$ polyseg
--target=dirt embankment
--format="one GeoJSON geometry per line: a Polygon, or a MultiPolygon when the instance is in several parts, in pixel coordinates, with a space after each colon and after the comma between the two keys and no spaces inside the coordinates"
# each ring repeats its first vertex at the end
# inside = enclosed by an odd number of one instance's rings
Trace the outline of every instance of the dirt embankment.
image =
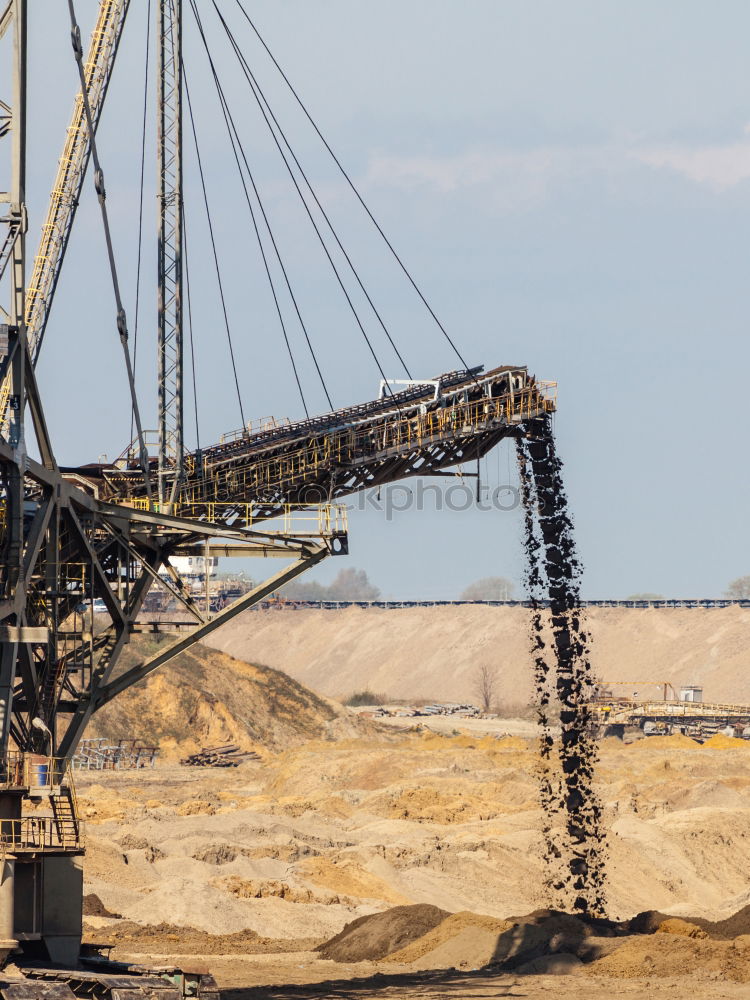
{"type": "MultiPolygon", "coordinates": [[[[212,636],[212,645],[240,659],[274,665],[315,690],[336,698],[366,687],[391,697],[462,701],[476,699],[475,676],[478,663],[496,664],[502,679],[501,699],[505,705],[527,704],[531,696],[533,675],[528,643],[528,613],[527,609],[464,606],[402,609],[290,610],[249,611],[212,636]]],[[[750,631],[750,610],[734,606],[723,609],[641,609],[593,608],[586,611],[594,673],[604,680],[630,682],[621,693],[637,691],[640,698],[660,696],[659,683],[704,685],[706,700],[750,703],[750,680],[746,653],[750,631]]]]}
{"type": "MultiPolygon", "coordinates": [[[[281,671],[242,662],[220,652],[198,644],[158,670],[146,680],[125,692],[96,714],[87,736],[101,735],[113,739],[137,736],[146,742],[160,745],[162,756],[180,756],[194,752],[201,746],[234,742],[245,750],[262,748],[277,750],[298,746],[306,741],[361,733],[365,724],[339,705],[307,689],[281,671]]],[[[120,667],[122,672],[147,658],[160,648],[153,641],[139,640],[129,645],[120,667]]]]}

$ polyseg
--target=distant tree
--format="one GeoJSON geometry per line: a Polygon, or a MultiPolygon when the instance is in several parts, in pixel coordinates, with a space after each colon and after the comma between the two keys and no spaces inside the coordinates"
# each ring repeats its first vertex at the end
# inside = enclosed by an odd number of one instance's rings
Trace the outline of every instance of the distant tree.
{"type": "Polygon", "coordinates": [[[515,591],[514,584],[505,577],[486,577],[471,584],[461,593],[460,601],[505,600],[513,600],[515,591]]]}
{"type": "Polygon", "coordinates": [[[733,600],[741,600],[750,599],[750,576],[743,576],[731,581],[725,592],[726,597],[733,600]]]}
{"type": "Polygon", "coordinates": [[[648,592],[642,592],[630,595],[624,599],[628,601],[648,601],[665,600],[664,595],[648,592]]]}
{"type": "Polygon", "coordinates": [[[473,680],[473,688],[475,696],[479,699],[480,706],[484,712],[489,712],[494,704],[497,691],[497,681],[498,677],[496,669],[487,664],[479,664],[476,669],[473,680]]]}
{"type": "Polygon", "coordinates": [[[293,581],[283,587],[282,593],[283,597],[291,600],[314,601],[327,600],[327,587],[316,581],[307,582],[299,581],[293,581]]]}
{"type": "Polygon", "coordinates": [[[337,575],[327,589],[329,600],[356,601],[368,601],[377,600],[380,595],[380,589],[370,582],[366,572],[352,568],[343,568],[337,575]]]}
{"type": "Polygon", "coordinates": [[[366,572],[355,568],[343,568],[329,585],[324,585],[317,581],[307,582],[299,582],[293,581],[283,588],[283,596],[291,600],[312,601],[364,601],[377,600],[380,594],[380,590],[370,582],[366,572]]]}

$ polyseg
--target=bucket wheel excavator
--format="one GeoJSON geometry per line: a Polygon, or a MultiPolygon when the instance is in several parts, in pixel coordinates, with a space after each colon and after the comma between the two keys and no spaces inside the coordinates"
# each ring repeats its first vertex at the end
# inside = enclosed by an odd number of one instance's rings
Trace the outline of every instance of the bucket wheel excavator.
{"type": "Polygon", "coordinates": [[[135,397],[126,314],[121,301],[108,225],[106,185],[95,139],[130,5],[129,0],[102,0],[86,55],[71,2],[72,45],[81,82],[35,258],[27,255],[26,171],[28,32],[28,0],[0,2],[0,43],[13,50],[12,95],[0,108],[0,148],[10,169],[0,177],[0,276],[8,293],[0,311],[0,877],[0,953],[22,965],[23,978],[0,975],[0,993],[8,1000],[42,996],[57,1000],[146,995],[163,1000],[216,992],[210,976],[187,970],[108,966],[81,951],[83,825],[77,807],[69,762],[92,716],[113,697],[323,559],[348,552],[347,523],[338,501],[350,494],[414,476],[437,474],[483,457],[504,438],[521,434],[555,410],[555,386],[537,381],[524,367],[461,368],[398,388],[384,383],[380,399],[283,425],[240,428],[212,446],[189,450],[183,439],[183,331],[182,106],[185,89],[182,54],[182,0],[160,0],[157,7],[158,171],[159,238],[158,373],[159,428],[155,449],[148,445],[135,397]],[[119,460],[71,467],[58,464],[35,370],[86,177],[96,189],[107,239],[117,308],[116,327],[125,357],[137,437],[119,460]],[[277,557],[282,569],[216,614],[195,602],[174,566],[175,557],[277,557]],[[125,671],[117,669],[124,647],[141,628],[144,600],[153,586],[165,587],[189,621],[149,659],[125,671]],[[94,601],[105,609],[94,629],[90,611],[94,601]]]}

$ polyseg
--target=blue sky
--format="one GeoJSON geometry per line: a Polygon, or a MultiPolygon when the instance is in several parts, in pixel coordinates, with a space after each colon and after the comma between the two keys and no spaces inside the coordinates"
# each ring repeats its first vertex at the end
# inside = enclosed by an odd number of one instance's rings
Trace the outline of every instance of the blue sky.
{"type": "MultiPolygon", "coordinates": [[[[750,571],[747,518],[748,216],[750,201],[749,7],[739,2],[560,0],[382,0],[376,5],[358,0],[252,0],[252,15],[470,364],[527,364],[539,377],[559,381],[558,433],[589,597],[619,597],[642,589],[677,596],[719,596],[730,579],[750,571]]],[[[127,396],[94,197],[89,185],[45,346],[40,375],[61,462],[81,462],[119,453],[128,441],[127,396]]],[[[246,416],[302,415],[283,350],[191,14],[187,14],[186,63],[209,183],[246,416]]],[[[376,512],[351,512],[351,564],[365,569],[386,595],[449,599],[479,576],[521,576],[518,512],[428,511],[398,513],[390,522],[376,512]]],[[[201,4],[224,83],[337,405],[373,397],[380,379],[335,290],[207,2],[201,4]]],[[[457,361],[391,264],[242,22],[234,0],[220,0],[249,58],[415,373],[425,377],[456,366],[457,361]]],[[[99,138],[132,330],[143,75],[144,1],[134,5],[99,138]]],[[[76,84],[64,10],[32,5],[31,233],[44,211],[76,84]]],[[[190,148],[186,167],[202,442],[240,425],[190,148]]],[[[139,385],[148,427],[154,415],[153,180],[148,181],[139,385]]],[[[511,456],[501,447],[482,471],[487,484],[515,482],[511,456]]],[[[304,385],[313,410],[326,406],[295,329],[304,385]]],[[[96,5],[78,0],[77,8],[86,38],[96,5]]],[[[389,374],[401,375],[394,357],[379,343],[389,374]]],[[[333,560],[317,574],[327,580],[344,562],[333,560]]]]}

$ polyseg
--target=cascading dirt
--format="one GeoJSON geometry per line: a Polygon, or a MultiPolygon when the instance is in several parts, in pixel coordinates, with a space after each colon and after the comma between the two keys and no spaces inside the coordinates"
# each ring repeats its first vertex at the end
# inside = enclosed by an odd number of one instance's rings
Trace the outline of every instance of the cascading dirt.
{"type": "Polygon", "coordinates": [[[537,536],[534,517],[535,493],[532,475],[527,456],[519,439],[518,444],[518,458],[524,526],[524,545],[527,556],[524,575],[525,587],[531,602],[531,613],[529,630],[533,667],[537,720],[540,728],[538,774],[540,800],[542,807],[542,827],[545,867],[545,886],[550,891],[565,881],[561,869],[562,852],[559,845],[553,820],[559,810],[560,784],[555,778],[553,763],[554,738],[552,734],[550,714],[551,702],[550,666],[545,655],[544,622],[540,604],[543,581],[540,559],[541,543],[537,536]]]}
{"type": "Polygon", "coordinates": [[[543,832],[549,884],[558,906],[594,916],[605,912],[604,871],[605,852],[601,805],[593,784],[597,750],[591,731],[588,705],[593,687],[588,645],[580,604],[581,565],[576,555],[571,521],[562,480],[562,464],[556,453],[550,416],[531,421],[516,440],[524,511],[524,541],[527,559],[526,584],[532,604],[530,633],[540,733],[540,797],[545,819],[543,832]],[[561,733],[557,741],[552,730],[553,702],[561,733]]]}

